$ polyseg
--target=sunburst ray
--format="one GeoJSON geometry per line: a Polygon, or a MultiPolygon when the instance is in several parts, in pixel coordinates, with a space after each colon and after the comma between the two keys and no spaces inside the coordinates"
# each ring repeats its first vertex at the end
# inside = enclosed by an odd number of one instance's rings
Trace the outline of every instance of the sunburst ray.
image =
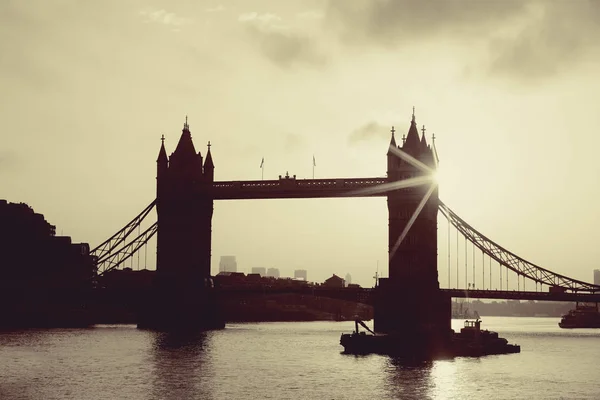
{"type": "Polygon", "coordinates": [[[383,193],[396,190],[401,189],[419,186],[429,183],[433,182],[433,176],[420,176],[417,177],[386,183],[366,188],[359,189],[343,194],[346,196],[366,196],[370,195],[383,193]]]}
{"type": "Polygon", "coordinates": [[[415,167],[428,174],[433,175],[435,171],[425,164],[412,156],[408,154],[400,149],[393,146],[388,147],[392,153],[410,164],[415,167]]]}
{"type": "Polygon", "coordinates": [[[425,195],[421,200],[418,206],[413,214],[409,220],[403,231],[391,250],[390,249],[389,259],[391,260],[402,242],[406,236],[420,213],[431,196],[437,185],[434,181],[431,185],[429,189],[425,195]]]}

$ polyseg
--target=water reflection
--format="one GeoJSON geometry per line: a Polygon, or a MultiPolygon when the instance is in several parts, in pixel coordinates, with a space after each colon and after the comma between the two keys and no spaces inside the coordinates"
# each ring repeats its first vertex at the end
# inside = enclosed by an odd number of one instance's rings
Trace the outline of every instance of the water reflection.
{"type": "Polygon", "coordinates": [[[167,333],[155,333],[152,355],[154,367],[154,378],[153,397],[161,399],[167,398],[180,399],[209,399],[213,397],[209,391],[210,385],[208,384],[212,376],[210,364],[207,356],[210,333],[202,332],[194,333],[171,332],[167,333]]]}
{"type": "Polygon", "coordinates": [[[384,370],[386,377],[384,384],[390,398],[399,399],[425,399],[432,398],[432,393],[435,386],[432,377],[433,361],[421,361],[389,357],[385,363],[384,370]]]}

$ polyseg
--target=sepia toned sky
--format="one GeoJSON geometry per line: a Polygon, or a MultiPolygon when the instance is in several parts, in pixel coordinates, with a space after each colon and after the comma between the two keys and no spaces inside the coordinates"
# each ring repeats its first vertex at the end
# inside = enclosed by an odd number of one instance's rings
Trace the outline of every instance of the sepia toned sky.
{"type": "MultiPolygon", "coordinates": [[[[593,268],[600,268],[599,224],[600,160],[597,154],[600,143],[600,2],[579,0],[534,1],[488,0],[389,1],[335,0],[293,1],[108,0],[96,3],[71,0],[0,1],[0,197],[12,202],[26,202],[58,228],[57,232],[94,246],[119,229],[155,198],[156,157],[163,133],[168,153],[174,150],[187,114],[195,146],[205,154],[207,140],[211,140],[216,180],[261,179],[260,160],[265,157],[265,180],[288,172],[302,178],[311,178],[313,154],[316,160],[315,177],[385,177],[390,126],[405,134],[415,105],[417,123],[435,135],[439,158],[440,198],[479,231],[528,260],[553,271],[591,282],[593,268]]],[[[371,287],[378,262],[384,276],[387,270],[387,208],[385,198],[368,199],[277,200],[216,202],[213,220],[213,273],[217,272],[220,255],[237,255],[239,269],[247,273],[255,266],[278,267],[288,277],[298,268],[307,269],[309,280],[322,281],[333,274],[351,274],[354,282],[371,287]]],[[[447,286],[447,226],[439,214],[439,268],[441,286],[447,286]]],[[[153,268],[155,247],[151,247],[148,265],[153,268]]]]}

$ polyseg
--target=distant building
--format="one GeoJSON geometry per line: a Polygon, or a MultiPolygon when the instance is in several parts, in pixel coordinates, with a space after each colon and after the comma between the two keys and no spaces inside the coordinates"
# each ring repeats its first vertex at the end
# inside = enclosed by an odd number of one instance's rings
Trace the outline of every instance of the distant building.
{"type": "Polygon", "coordinates": [[[352,279],[350,274],[348,272],[345,277],[346,286],[350,286],[348,285],[352,284],[352,279]]]}
{"type": "Polygon", "coordinates": [[[345,280],[340,277],[334,274],[333,276],[329,278],[324,282],[323,286],[332,287],[339,287],[343,288],[345,285],[345,280]]]}
{"type": "Polygon", "coordinates": [[[278,268],[269,268],[267,271],[266,276],[270,277],[279,278],[280,276],[280,272],[278,268]]]}
{"type": "Polygon", "coordinates": [[[300,270],[294,270],[294,279],[302,279],[305,281],[307,281],[307,270],[298,269],[300,270]]]}
{"type": "Polygon", "coordinates": [[[234,256],[221,256],[219,266],[219,272],[237,272],[237,266],[236,257],[234,256]]]}
{"type": "Polygon", "coordinates": [[[252,270],[252,274],[259,274],[261,277],[265,277],[266,275],[266,268],[262,267],[253,267],[252,270]]]}
{"type": "Polygon", "coordinates": [[[595,269],[594,272],[594,284],[596,285],[600,285],[600,269],[595,269]]]}

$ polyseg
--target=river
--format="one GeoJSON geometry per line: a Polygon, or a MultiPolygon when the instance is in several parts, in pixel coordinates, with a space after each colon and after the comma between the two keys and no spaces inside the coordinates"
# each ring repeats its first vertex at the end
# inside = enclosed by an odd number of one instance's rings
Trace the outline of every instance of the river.
{"type": "MultiPolygon", "coordinates": [[[[521,344],[521,354],[456,359],[406,365],[389,357],[376,355],[356,356],[341,354],[340,333],[353,331],[353,322],[264,323],[230,324],[224,330],[185,336],[138,330],[133,325],[99,326],[87,329],[61,329],[0,332],[0,399],[368,399],[571,399],[600,399],[600,329],[564,330],[557,326],[558,318],[529,318],[483,317],[483,328],[497,331],[511,343],[521,344]]],[[[462,321],[453,319],[453,329],[460,329],[462,321]]]]}

